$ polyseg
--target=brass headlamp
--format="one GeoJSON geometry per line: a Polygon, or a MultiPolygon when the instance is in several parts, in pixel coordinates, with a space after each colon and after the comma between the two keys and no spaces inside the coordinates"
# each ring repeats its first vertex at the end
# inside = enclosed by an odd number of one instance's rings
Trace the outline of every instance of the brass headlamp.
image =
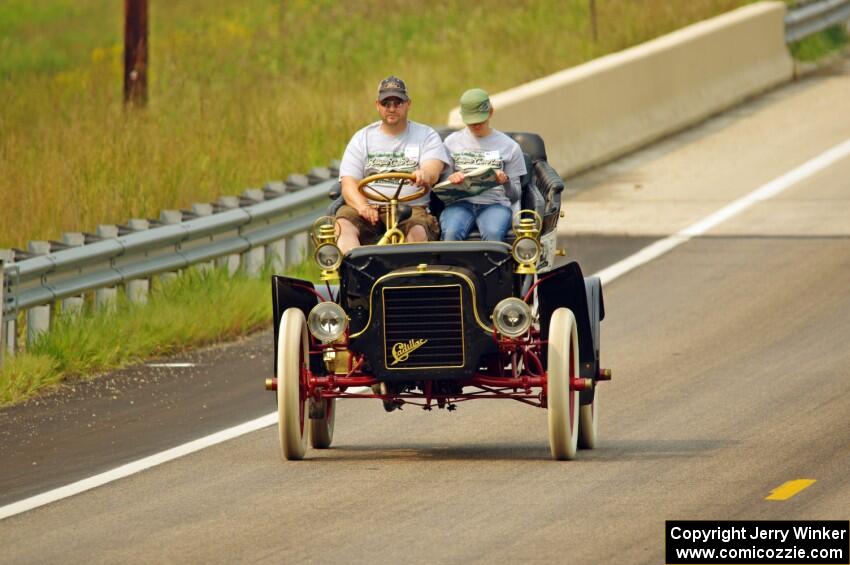
{"type": "Polygon", "coordinates": [[[518,264],[515,270],[516,274],[536,274],[536,265],[541,255],[541,245],[539,241],[539,237],[542,227],[542,220],[537,212],[533,210],[520,210],[513,217],[513,228],[516,238],[512,247],[512,255],[518,264]]]}
{"type": "Polygon", "coordinates": [[[322,216],[315,221],[311,232],[311,236],[316,247],[314,258],[321,270],[320,277],[320,281],[333,281],[339,279],[338,269],[342,261],[342,252],[336,244],[337,238],[337,230],[334,218],[329,216],[322,216]]]}

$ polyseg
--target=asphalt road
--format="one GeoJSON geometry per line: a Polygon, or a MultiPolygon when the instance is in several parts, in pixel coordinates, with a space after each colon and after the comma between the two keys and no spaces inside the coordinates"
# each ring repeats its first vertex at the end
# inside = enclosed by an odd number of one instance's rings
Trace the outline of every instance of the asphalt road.
{"type": "MultiPolygon", "coordinates": [[[[850,502],[850,157],[606,285],[602,346],[603,365],[614,369],[614,381],[601,386],[600,446],[567,463],[549,459],[545,411],[510,402],[464,403],[453,413],[412,409],[386,414],[376,400],[339,402],[334,449],[310,452],[309,461],[280,462],[274,428],[267,428],[68,499],[0,521],[2,562],[498,562],[663,563],[665,519],[848,519],[850,502]],[[817,481],[788,501],[765,500],[773,489],[795,478],[817,481]]],[[[764,96],[689,131],[572,181],[561,232],[570,252],[587,254],[585,270],[591,273],[655,239],[677,231],[850,137],[850,68],[846,65],[764,96]]],[[[98,469],[202,432],[203,426],[173,429],[162,407],[128,417],[133,436],[103,427],[81,438],[82,456],[74,457],[76,440],[59,425],[30,425],[31,441],[5,433],[0,488],[3,504],[84,475],[89,461],[98,469]],[[41,462],[25,471],[27,457],[50,455],[41,462]]],[[[225,380],[236,382],[230,404],[224,391],[202,409],[185,410],[194,423],[200,413],[223,427],[271,411],[273,401],[259,386],[270,365],[258,339],[197,354],[212,361],[192,376],[138,377],[164,383],[162,392],[180,389],[176,383],[196,379],[179,397],[179,412],[225,380]]],[[[21,429],[46,413],[27,407],[1,416],[21,429]]],[[[157,391],[139,384],[139,398],[157,391]]],[[[73,398],[56,405],[78,406],[73,398]]]]}

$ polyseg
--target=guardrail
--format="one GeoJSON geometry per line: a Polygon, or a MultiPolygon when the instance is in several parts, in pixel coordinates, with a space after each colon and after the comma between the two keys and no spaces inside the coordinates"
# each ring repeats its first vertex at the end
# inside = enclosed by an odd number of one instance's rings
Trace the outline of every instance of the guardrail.
{"type": "Polygon", "coordinates": [[[0,348],[14,354],[17,348],[17,320],[20,312],[26,311],[28,342],[49,329],[52,305],[62,300],[62,311],[82,308],[84,293],[96,291],[95,304],[100,307],[115,298],[121,284],[131,301],[146,301],[150,276],[164,276],[190,266],[216,263],[232,272],[241,267],[251,275],[259,274],[265,262],[270,260],[280,269],[302,262],[308,247],[307,232],[314,221],[327,208],[329,190],[335,182],[336,169],[314,169],[310,175],[292,175],[288,182],[269,183],[262,189],[246,190],[241,197],[224,197],[215,205],[195,205],[192,211],[163,211],[159,220],[132,220],[125,226],[100,226],[97,234],[65,234],[62,242],[29,242],[29,254],[18,250],[5,250],[0,260],[2,267],[0,301],[3,305],[0,333],[0,348]],[[192,217],[183,222],[183,216],[192,217]]]}
{"type": "Polygon", "coordinates": [[[786,43],[792,43],[836,25],[846,22],[850,17],[850,0],[822,0],[815,2],[807,3],[788,12],[785,18],[786,31],[785,35],[786,43]]]}
{"type": "MultiPolygon", "coordinates": [[[[84,293],[96,291],[95,305],[104,305],[115,297],[121,284],[132,301],[146,301],[150,277],[174,272],[192,265],[216,262],[232,271],[240,267],[255,275],[268,259],[283,269],[301,261],[308,246],[306,231],[327,204],[327,195],[337,171],[333,163],[330,168],[317,168],[307,175],[291,175],[287,182],[268,183],[263,189],[248,189],[239,197],[222,197],[217,204],[195,204],[190,211],[163,211],[158,220],[130,220],[126,226],[99,226],[97,234],[66,233],[62,242],[29,242],[28,251],[0,250],[0,300],[2,304],[2,322],[0,326],[0,366],[4,349],[13,353],[17,348],[17,322],[20,312],[26,311],[28,341],[49,328],[52,305],[61,300],[63,311],[82,308],[84,293]]],[[[850,0],[819,0],[790,11],[785,18],[785,39],[789,43],[850,19],[850,0]]]]}

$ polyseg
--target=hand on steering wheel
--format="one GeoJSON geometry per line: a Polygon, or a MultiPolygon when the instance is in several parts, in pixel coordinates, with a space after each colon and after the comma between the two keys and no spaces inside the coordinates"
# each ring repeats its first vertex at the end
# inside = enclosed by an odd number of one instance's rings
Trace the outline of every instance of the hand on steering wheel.
{"type": "Polygon", "coordinates": [[[414,193],[401,198],[397,198],[404,184],[400,182],[398,188],[393,196],[387,196],[367,185],[378,180],[391,179],[396,179],[400,181],[412,181],[416,180],[415,175],[409,173],[395,172],[389,172],[369,176],[359,181],[357,188],[361,195],[369,199],[376,200],[380,202],[388,203],[395,198],[399,203],[415,200],[427,194],[430,189],[428,186],[421,187],[414,193]]]}

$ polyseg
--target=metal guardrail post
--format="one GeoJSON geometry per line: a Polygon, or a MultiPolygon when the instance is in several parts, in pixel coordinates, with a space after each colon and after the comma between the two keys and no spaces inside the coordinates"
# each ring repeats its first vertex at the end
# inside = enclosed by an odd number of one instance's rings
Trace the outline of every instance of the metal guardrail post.
{"type": "MultiPolygon", "coordinates": [[[[17,320],[13,317],[7,320],[5,319],[4,310],[5,302],[6,298],[5,293],[5,281],[0,286],[0,295],[4,295],[2,300],[0,300],[0,349],[12,356],[16,353],[17,337],[17,320]]],[[[0,263],[7,265],[14,263],[15,259],[15,255],[13,249],[0,249],[0,263]]],[[[0,267],[0,279],[4,278],[3,267],[0,267]]]]}
{"type": "MultiPolygon", "coordinates": [[[[202,217],[211,216],[214,212],[212,204],[208,203],[193,203],[191,209],[192,214],[196,217],[202,217]]],[[[198,263],[193,267],[199,271],[205,271],[213,269],[215,263],[211,261],[210,262],[198,263]]]]}
{"type": "MultiPolygon", "coordinates": [[[[218,259],[218,264],[219,268],[225,268],[230,276],[234,275],[239,268],[240,262],[240,254],[232,254],[218,259]]],[[[224,196],[219,198],[218,203],[223,210],[230,210],[239,208],[239,199],[234,196],[224,196]]]]}
{"type": "MultiPolygon", "coordinates": [[[[62,314],[78,314],[82,312],[84,301],[84,295],[79,295],[64,299],[62,302],[62,314]]],[[[85,245],[85,237],[83,233],[75,232],[64,232],[62,239],[62,243],[70,247],[78,247],[85,245]]]]}
{"type": "MultiPolygon", "coordinates": [[[[146,279],[137,279],[128,281],[126,285],[126,291],[128,299],[132,302],[145,304],[147,301],[150,285],[150,280],[146,279]]],[[[133,231],[143,231],[149,229],[149,222],[145,219],[130,219],[127,226],[133,231]]]]}
{"type": "MultiPolygon", "coordinates": [[[[104,287],[100,288],[95,291],[95,308],[101,308],[108,307],[115,304],[117,297],[117,287],[104,287]]],[[[117,238],[119,234],[118,226],[113,225],[97,225],[96,235],[103,239],[117,238]]]]}
{"type": "MultiPolygon", "coordinates": [[[[264,265],[265,257],[265,246],[251,247],[243,256],[243,265],[247,275],[255,278],[260,276],[264,265]]],[[[260,189],[248,189],[243,192],[242,197],[243,201],[249,205],[265,201],[264,192],[260,189]]]]}
{"type": "MultiPolygon", "coordinates": [[[[286,247],[285,268],[288,269],[301,263],[304,259],[306,255],[309,243],[309,235],[305,232],[293,236],[287,240],[286,247]]],[[[291,174],[287,179],[286,184],[288,193],[294,193],[308,188],[310,184],[306,175],[298,174],[291,174]]]]}
{"type": "Polygon", "coordinates": [[[313,167],[307,174],[309,180],[311,184],[314,184],[330,180],[332,177],[332,173],[330,169],[326,167],[313,167]]]}
{"type": "MultiPolygon", "coordinates": [[[[286,239],[281,239],[265,246],[265,257],[269,261],[274,272],[281,272],[285,269],[286,247],[286,239]]],[[[267,182],[263,188],[263,192],[266,199],[275,198],[279,197],[286,193],[286,183],[279,181],[267,182]]]]}
{"type": "MultiPolygon", "coordinates": [[[[31,346],[41,333],[49,332],[52,303],[47,305],[35,306],[27,310],[27,345],[31,346]]],[[[45,255],[50,253],[50,243],[47,241],[30,241],[28,245],[28,251],[33,254],[40,255],[45,255]]]]}
{"type": "MultiPolygon", "coordinates": [[[[179,210],[161,210],[159,220],[164,225],[173,225],[180,224],[183,219],[183,213],[179,210]]],[[[164,285],[169,284],[176,280],[179,275],[179,271],[177,272],[172,272],[162,273],[159,277],[160,282],[164,285]]]]}

